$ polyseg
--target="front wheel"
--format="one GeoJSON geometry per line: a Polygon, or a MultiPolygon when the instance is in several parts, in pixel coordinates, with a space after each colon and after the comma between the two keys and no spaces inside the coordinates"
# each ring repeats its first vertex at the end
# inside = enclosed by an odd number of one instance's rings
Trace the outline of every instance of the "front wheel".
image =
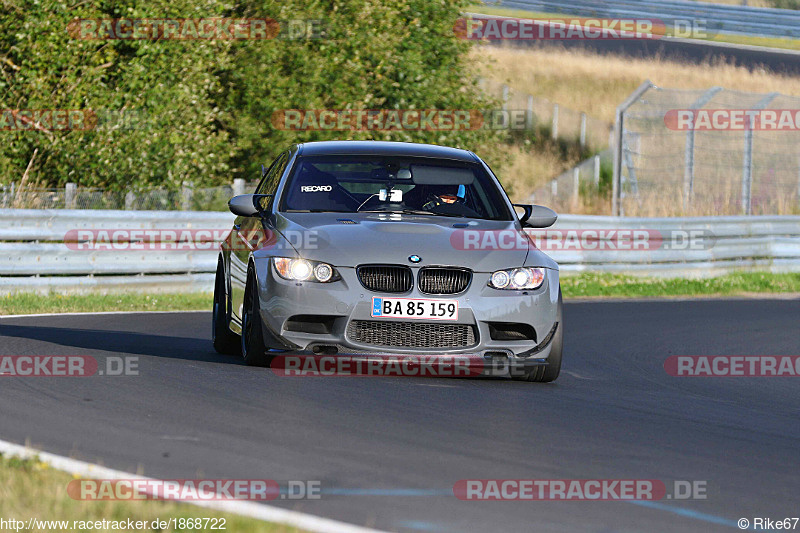
{"type": "Polygon", "coordinates": [[[273,356],[268,355],[264,338],[258,291],[258,284],[254,269],[251,265],[248,271],[244,300],[244,308],[242,320],[241,351],[245,364],[252,366],[269,366],[273,356]]]}
{"type": "Polygon", "coordinates": [[[229,329],[230,315],[230,307],[228,303],[224,270],[221,258],[217,268],[215,279],[213,303],[212,316],[212,341],[214,348],[218,353],[223,354],[236,355],[240,353],[241,345],[239,337],[229,329]]]}

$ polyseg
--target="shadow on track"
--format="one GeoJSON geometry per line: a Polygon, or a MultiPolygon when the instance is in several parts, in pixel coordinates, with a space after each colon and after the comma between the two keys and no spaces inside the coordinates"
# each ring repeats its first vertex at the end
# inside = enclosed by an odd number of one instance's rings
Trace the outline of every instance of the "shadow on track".
{"type": "MultiPolygon", "coordinates": [[[[28,326],[4,324],[0,326],[0,339],[11,338],[34,340],[87,350],[93,350],[113,353],[114,355],[122,353],[187,360],[233,364],[244,364],[241,358],[217,354],[212,348],[210,340],[202,338],[169,336],[126,331],[93,329],[80,329],[46,326],[28,326]]],[[[0,341],[0,345],[8,344],[0,341]]]]}

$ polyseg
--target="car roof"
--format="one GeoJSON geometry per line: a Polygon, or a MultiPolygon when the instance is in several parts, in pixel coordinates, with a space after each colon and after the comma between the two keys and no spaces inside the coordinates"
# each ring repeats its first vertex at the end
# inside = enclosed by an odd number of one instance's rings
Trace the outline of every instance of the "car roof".
{"type": "Polygon", "coordinates": [[[467,150],[429,144],[383,141],[323,141],[303,143],[298,145],[298,155],[307,156],[340,154],[349,155],[378,155],[401,156],[412,156],[455,160],[467,162],[475,162],[479,160],[475,154],[467,150]]]}

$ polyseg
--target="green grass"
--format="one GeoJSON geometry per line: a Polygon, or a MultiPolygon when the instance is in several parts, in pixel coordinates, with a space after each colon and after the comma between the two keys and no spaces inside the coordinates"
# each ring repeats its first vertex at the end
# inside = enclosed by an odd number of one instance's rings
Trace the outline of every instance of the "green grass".
{"type": "Polygon", "coordinates": [[[208,293],[134,293],[126,292],[102,294],[91,293],[81,294],[54,294],[44,295],[28,292],[0,295],[0,315],[70,312],[137,311],[207,310],[212,308],[212,295],[208,293]]]}
{"type": "Polygon", "coordinates": [[[771,273],[748,272],[703,279],[667,278],[645,278],[614,274],[582,273],[584,274],[561,276],[561,284],[564,298],[600,297],[646,298],[653,297],[710,296],[726,296],[781,293],[800,293],[800,273],[775,274],[771,273]]]}
{"type": "MultiPolygon", "coordinates": [[[[705,279],[667,278],[652,278],[613,274],[586,273],[574,275],[561,275],[561,286],[565,297],[619,297],[630,298],[641,297],[720,296],[780,293],[800,293],[800,273],[782,274],[747,272],[705,279]]],[[[212,294],[206,293],[149,294],[139,293],[84,294],[64,295],[59,294],[41,295],[33,293],[17,293],[0,296],[0,315],[26,314],[60,312],[145,311],[211,310],[212,294]]]]}
{"type": "MultiPolygon", "coordinates": [[[[710,33],[704,38],[697,39],[713,42],[766,47],[796,50],[800,50],[800,40],[787,38],[774,38],[739,35],[721,33],[717,34],[710,33]]],[[[465,12],[530,19],[549,19],[582,18],[589,18],[584,16],[538,12],[507,8],[499,8],[480,5],[466,7],[465,12]]],[[[674,33],[668,27],[666,35],[674,33]]]]}
{"type": "MultiPolygon", "coordinates": [[[[265,522],[182,503],[155,501],[81,501],[70,498],[67,492],[67,485],[75,478],[70,474],[50,468],[47,464],[37,460],[0,456],[0,518],[26,521],[30,519],[68,521],[71,528],[74,521],[121,521],[129,519],[133,521],[147,521],[150,526],[155,519],[164,520],[186,518],[225,518],[225,531],[238,532],[286,533],[300,531],[292,527],[265,522]]],[[[137,531],[160,532],[189,531],[169,527],[165,529],[141,529],[137,531]]],[[[22,531],[40,532],[61,531],[61,529],[47,529],[33,528],[22,531]]],[[[90,531],[89,529],[68,529],[65,531],[90,531]]]]}

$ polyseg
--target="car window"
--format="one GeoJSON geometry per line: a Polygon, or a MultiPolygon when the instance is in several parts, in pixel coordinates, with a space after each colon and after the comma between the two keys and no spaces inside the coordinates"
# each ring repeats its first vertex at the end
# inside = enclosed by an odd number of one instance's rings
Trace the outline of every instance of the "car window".
{"type": "Polygon", "coordinates": [[[397,156],[365,156],[331,155],[299,157],[284,189],[281,208],[290,211],[314,211],[351,213],[374,211],[423,212],[435,215],[498,220],[511,220],[501,192],[482,166],[468,162],[397,156]]]}
{"type": "MultiPolygon", "coordinates": [[[[266,174],[256,189],[256,194],[274,194],[276,190],[281,177],[287,166],[289,159],[289,152],[287,151],[279,155],[269,168],[266,174]]],[[[272,198],[265,198],[261,200],[262,208],[269,208],[272,198]]]]}

